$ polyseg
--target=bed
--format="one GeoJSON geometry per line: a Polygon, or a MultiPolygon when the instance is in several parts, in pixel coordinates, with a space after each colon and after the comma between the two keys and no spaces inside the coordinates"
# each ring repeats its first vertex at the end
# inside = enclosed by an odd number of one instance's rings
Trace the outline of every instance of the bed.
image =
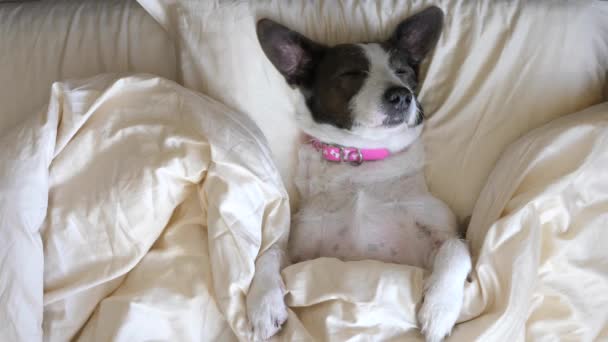
{"type": "MultiPolygon", "coordinates": [[[[445,27],[437,47],[423,67],[420,99],[429,117],[423,135],[429,159],[425,171],[431,191],[450,205],[463,222],[470,216],[467,237],[474,261],[459,321],[449,341],[558,340],[592,341],[608,339],[608,266],[605,260],[608,211],[608,3],[600,1],[388,1],[139,1],[0,3],[0,73],[2,80],[0,95],[0,339],[8,341],[193,341],[250,341],[251,333],[245,310],[245,296],[253,275],[255,258],[271,244],[288,236],[290,213],[299,206],[292,179],[299,136],[293,118],[295,92],[286,86],[260,49],[254,31],[256,19],[269,17],[326,44],[384,38],[399,20],[433,3],[446,12],[445,27]]],[[[275,341],[422,340],[414,317],[426,272],[419,268],[369,261],[351,262],[322,258],[288,266],[282,272],[290,318],[275,341]]]]}

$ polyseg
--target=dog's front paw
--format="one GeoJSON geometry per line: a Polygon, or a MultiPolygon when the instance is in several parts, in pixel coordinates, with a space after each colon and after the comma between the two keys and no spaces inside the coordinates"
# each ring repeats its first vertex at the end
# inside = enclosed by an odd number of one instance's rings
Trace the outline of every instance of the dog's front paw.
{"type": "Polygon", "coordinates": [[[427,342],[440,342],[451,333],[462,308],[464,291],[463,287],[457,284],[453,284],[442,282],[431,277],[425,286],[425,290],[423,302],[417,314],[417,316],[422,332],[425,336],[427,342]]]}
{"type": "Polygon", "coordinates": [[[266,340],[275,335],[281,328],[283,324],[287,319],[288,315],[286,305],[284,301],[284,289],[282,284],[275,285],[267,284],[261,284],[260,280],[255,278],[247,297],[247,311],[249,320],[252,324],[254,337],[257,340],[266,340]]]}

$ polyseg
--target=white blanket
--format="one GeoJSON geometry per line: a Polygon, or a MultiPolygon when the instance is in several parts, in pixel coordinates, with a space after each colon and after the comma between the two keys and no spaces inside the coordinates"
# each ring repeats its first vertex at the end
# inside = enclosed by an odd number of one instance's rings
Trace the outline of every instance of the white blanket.
{"type": "Polygon", "coordinates": [[[261,133],[249,119],[208,98],[190,92],[170,81],[148,76],[121,78],[108,75],[80,82],[57,83],[53,86],[49,108],[0,141],[0,258],[2,270],[0,281],[0,341],[37,341],[43,334],[46,341],[64,341],[76,337],[83,341],[188,340],[212,340],[232,334],[218,308],[223,308],[233,326],[242,328],[246,323],[242,309],[264,229],[264,241],[269,244],[289,230],[289,202],[261,133]]]}
{"type": "MultiPolygon", "coordinates": [[[[186,90],[172,82],[149,76],[120,78],[108,75],[80,82],[56,83],[53,88],[48,109],[0,140],[0,290],[0,341],[63,341],[70,339],[85,341],[201,341],[250,340],[244,300],[259,251],[288,233],[290,212],[287,196],[261,134],[249,119],[205,97],[186,90]]],[[[586,341],[608,338],[608,265],[605,260],[605,246],[608,236],[608,103],[558,120],[529,134],[511,146],[498,163],[475,208],[468,235],[475,259],[471,282],[466,285],[464,309],[452,337],[453,341],[569,340],[586,341]]],[[[283,272],[290,309],[288,322],[276,340],[420,340],[414,316],[425,274],[421,269],[372,261],[346,262],[324,258],[289,266],[283,272]]]]}

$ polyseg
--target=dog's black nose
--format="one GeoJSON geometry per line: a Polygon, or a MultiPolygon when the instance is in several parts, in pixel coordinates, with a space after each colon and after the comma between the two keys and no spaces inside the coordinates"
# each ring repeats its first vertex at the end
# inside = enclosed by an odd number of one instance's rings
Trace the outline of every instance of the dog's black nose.
{"type": "Polygon", "coordinates": [[[387,89],[384,95],[385,101],[391,105],[396,109],[402,110],[408,107],[412,100],[413,96],[411,92],[407,88],[403,87],[392,87],[387,89]]]}

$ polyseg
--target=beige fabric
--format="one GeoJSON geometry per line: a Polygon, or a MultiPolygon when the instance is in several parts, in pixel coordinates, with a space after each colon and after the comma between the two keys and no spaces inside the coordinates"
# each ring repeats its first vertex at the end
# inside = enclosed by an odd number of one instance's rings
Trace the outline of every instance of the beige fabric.
{"type": "Polygon", "coordinates": [[[486,301],[485,315],[462,324],[455,337],[465,336],[468,329],[475,331],[482,326],[496,336],[514,336],[518,334],[527,341],[549,340],[600,341],[608,339],[608,265],[606,261],[606,243],[608,239],[608,137],[608,102],[560,119],[531,132],[509,147],[497,164],[475,207],[468,234],[477,261],[478,295],[486,301]],[[502,325],[512,319],[510,328],[502,325]]]}
{"type": "MultiPolygon", "coordinates": [[[[55,86],[49,109],[0,137],[0,290],[0,340],[40,340],[61,341],[76,334],[82,341],[195,340],[249,340],[243,297],[249,284],[263,234],[263,247],[287,233],[289,212],[279,179],[256,128],[240,115],[227,119],[232,111],[166,81],[141,76],[116,82],[112,76],[55,86]],[[42,238],[37,232],[44,219],[42,238]]],[[[476,260],[471,283],[466,286],[465,307],[452,340],[596,340],[607,339],[605,241],[607,178],[607,104],[542,127],[509,148],[492,174],[474,212],[469,237],[476,260]]],[[[510,141],[548,120],[600,101],[606,66],[606,4],[599,2],[497,2],[492,6],[463,0],[439,2],[448,14],[445,33],[431,61],[420,94],[428,112],[433,114],[424,133],[431,157],[427,173],[432,188],[463,216],[469,213],[496,160],[510,141]]],[[[349,2],[259,2],[256,9],[243,2],[141,2],[173,33],[179,44],[180,77],[187,85],[206,91],[253,116],[269,139],[284,178],[289,179],[296,131],[290,118],[293,93],[280,84],[280,77],[260,53],[253,31],[253,13],[264,12],[322,41],[333,42],[380,36],[399,18],[427,5],[421,2],[410,8],[407,1],[349,2]]],[[[282,273],[288,289],[289,322],[277,340],[348,339],[420,340],[413,318],[424,274],[421,269],[368,261],[346,264],[330,258],[290,266],[282,273]]],[[[2,96],[26,96],[3,87],[2,96]]]]}
{"type": "MultiPolygon", "coordinates": [[[[260,132],[250,120],[207,98],[190,92],[169,81],[145,75],[117,79],[110,75],[84,81],[54,84],[48,112],[44,111],[0,141],[0,235],[2,268],[0,306],[0,336],[2,340],[53,341],[133,341],[156,340],[179,341],[250,341],[244,298],[254,270],[254,261],[259,251],[288,233],[290,211],[287,197],[260,132]],[[44,299],[41,286],[44,275],[44,299]]],[[[472,218],[469,236],[476,259],[471,281],[466,285],[464,308],[451,341],[569,340],[586,341],[608,339],[608,270],[605,260],[608,215],[608,102],[550,123],[520,139],[504,153],[482,194],[472,218]]],[[[420,340],[414,312],[421,295],[424,272],[418,268],[372,261],[346,262],[325,258],[288,266],[283,272],[290,318],[276,341],[341,340],[420,340]]]]}
{"type": "Polygon", "coordinates": [[[176,79],[176,61],[174,45],[169,36],[155,20],[147,14],[135,0],[73,1],[63,0],[7,3],[0,5],[0,136],[39,111],[48,102],[50,86],[53,82],[73,78],[91,77],[103,72],[138,72],[155,74],[171,79],[176,79]]]}
{"type": "Polygon", "coordinates": [[[148,76],[121,78],[109,75],[88,80],[54,85],[48,111],[35,116],[0,141],[0,258],[2,265],[0,308],[0,341],[41,341],[65,341],[79,335],[81,341],[206,340],[227,339],[233,336],[218,308],[227,312],[230,322],[241,329],[245,325],[244,296],[252,277],[255,257],[260,249],[263,225],[265,246],[287,234],[290,214],[287,196],[260,131],[249,119],[208,98],[188,91],[172,82],[148,76]],[[44,299],[41,293],[44,274],[44,299]]]}
{"type": "Polygon", "coordinates": [[[600,102],[608,68],[608,2],[584,0],[580,1],[551,0],[529,1],[445,0],[419,1],[397,0],[359,1],[254,1],[138,0],[172,34],[178,45],[181,80],[187,87],[201,91],[253,117],[268,138],[285,182],[294,200],[293,179],[297,133],[293,120],[294,104],[293,94],[263,54],[258,44],[254,25],[256,18],[270,17],[323,43],[353,42],[386,38],[399,20],[431,4],[438,4],[446,12],[445,28],[430,62],[420,93],[422,104],[431,116],[424,133],[430,160],[426,172],[431,190],[450,205],[461,218],[469,215],[492,167],[501,153],[508,144],[531,129],[558,117],[600,102]]]}

